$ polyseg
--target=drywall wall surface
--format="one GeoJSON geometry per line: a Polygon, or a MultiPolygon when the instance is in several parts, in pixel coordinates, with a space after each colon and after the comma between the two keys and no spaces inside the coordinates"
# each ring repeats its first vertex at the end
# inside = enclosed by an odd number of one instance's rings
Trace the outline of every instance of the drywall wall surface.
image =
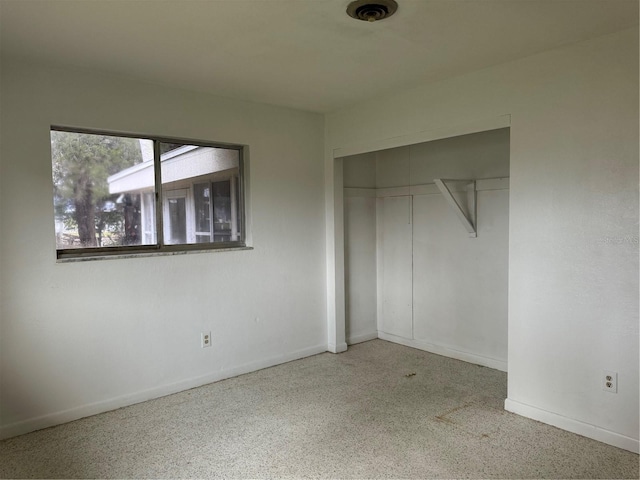
{"type": "Polygon", "coordinates": [[[449,179],[475,179],[501,177],[509,177],[509,129],[505,128],[417,144],[410,147],[410,172],[412,185],[432,183],[435,178],[449,179]]]}
{"type": "MultiPolygon", "coordinates": [[[[376,187],[382,188],[433,183],[434,179],[471,179],[509,177],[509,128],[504,128],[420,143],[404,147],[399,147],[376,152],[376,187]]],[[[373,154],[361,154],[350,158],[373,154]]]]}
{"type": "Polygon", "coordinates": [[[507,364],[508,218],[509,189],[485,190],[477,192],[477,238],[471,238],[450,206],[440,194],[413,196],[413,338],[421,342],[478,357],[478,361],[500,366],[503,371],[507,364]]]}
{"type": "Polygon", "coordinates": [[[324,122],[320,115],[190,93],[80,70],[58,69],[3,59],[1,90],[1,292],[0,432],[6,436],[113,408],[326,350],[327,344],[325,281],[324,190],[322,155],[324,122]],[[56,263],[55,254],[49,126],[67,126],[205,140],[248,145],[249,219],[253,250],[104,260],[73,263],[56,263]],[[200,332],[212,332],[212,348],[200,348],[200,332]]]}
{"type": "Polygon", "coordinates": [[[376,173],[376,188],[387,188],[411,185],[411,151],[409,147],[399,147],[376,152],[376,161],[375,165],[376,173]]]}
{"type": "Polygon", "coordinates": [[[375,188],[376,184],[375,153],[368,153],[360,155],[355,155],[343,158],[343,184],[345,188],[375,188]]]}
{"type": "MultiPolygon", "coordinates": [[[[326,153],[341,147],[363,152],[371,138],[384,139],[414,138],[419,133],[468,125],[510,115],[509,293],[508,348],[509,382],[507,408],[527,415],[630,450],[638,450],[639,415],[638,292],[638,29],[634,28],[384,97],[326,116],[326,153]],[[602,390],[602,370],[618,371],[618,394],[602,390]]],[[[325,157],[327,171],[333,169],[333,159],[325,157]]],[[[327,219],[332,219],[331,204],[327,202],[327,219]]]]}
{"type": "Polygon", "coordinates": [[[376,199],[374,195],[366,196],[347,196],[345,198],[345,275],[346,340],[351,344],[377,337],[377,322],[376,307],[377,303],[376,266],[376,199]]]}
{"type": "MultiPolygon", "coordinates": [[[[435,178],[456,179],[470,179],[504,177],[509,177],[509,128],[499,129],[414,144],[409,146],[392,148],[375,152],[376,188],[400,187],[408,185],[420,185],[432,183],[435,178]]],[[[355,158],[374,155],[372,152],[345,158],[355,158]]]]}
{"type": "Polygon", "coordinates": [[[411,195],[383,197],[378,203],[378,253],[380,261],[378,282],[380,287],[378,328],[380,332],[404,338],[412,338],[412,199],[411,195]]]}

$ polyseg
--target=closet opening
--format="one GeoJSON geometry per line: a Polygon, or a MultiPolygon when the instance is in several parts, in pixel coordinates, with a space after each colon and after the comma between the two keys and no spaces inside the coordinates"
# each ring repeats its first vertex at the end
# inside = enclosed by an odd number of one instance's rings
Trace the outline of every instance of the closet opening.
{"type": "Polygon", "coordinates": [[[509,169],[510,128],[499,128],[485,131],[366,153],[342,157],[344,200],[345,341],[350,344],[379,338],[507,372],[509,169]]]}

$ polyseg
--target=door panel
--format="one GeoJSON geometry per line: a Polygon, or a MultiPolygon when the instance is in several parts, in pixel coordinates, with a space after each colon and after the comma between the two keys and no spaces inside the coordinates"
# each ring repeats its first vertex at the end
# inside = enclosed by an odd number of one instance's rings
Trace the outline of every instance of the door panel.
{"type": "Polygon", "coordinates": [[[176,244],[183,244],[187,242],[186,229],[186,200],[183,196],[179,198],[172,198],[168,200],[169,212],[169,227],[170,237],[167,243],[176,244]]]}
{"type": "Polygon", "coordinates": [[[193,242],[193,220],[190,221],[190,215],[193,215],[192,210],[189,205],[190,196],[188,189],[178,189],[165,192],[164,197],[163,217],[164,227],[164,242],[167,244],[184,244],[193,242]]]}

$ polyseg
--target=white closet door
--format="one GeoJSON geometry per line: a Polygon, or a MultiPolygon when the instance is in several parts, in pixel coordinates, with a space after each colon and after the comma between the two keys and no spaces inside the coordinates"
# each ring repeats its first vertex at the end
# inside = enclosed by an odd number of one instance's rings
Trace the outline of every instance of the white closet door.
{"type": "Polygon", "coordinates": [[[382,258],[382,293],[381,317],[379,327],[382,332],[409,339],[413,338],[412,309],[412,217],[411,205],[412,201],[410,196],[401,196],[397,197],[383,197],[379,226],[381,230],[380,234],[382,258]]]}

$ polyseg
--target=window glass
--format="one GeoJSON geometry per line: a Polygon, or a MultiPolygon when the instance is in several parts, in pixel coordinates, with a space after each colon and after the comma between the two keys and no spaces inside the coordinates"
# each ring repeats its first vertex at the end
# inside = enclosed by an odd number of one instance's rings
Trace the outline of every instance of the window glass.
{"type": "Polygon", "coordinates": [[[123,188],[116,192],[111,187],[109,178],[122,170],[143,164],[143,157],[140,147],[140,140],[115,136],[57,131],[51,131],[52,170],[53,174],[56,245],[58,249],[69,249],[99,247],[110,247],[145,244],[145,240],[141,233],[141,206],[140,191],[123,188]]]}
{"type": "Polygon", "coordinates": [[[161,144],[161,169],[162,187],[164,194],[163,222],[166,234],[166,244],[225,242],[237,241],[240,237],[239,206],[239,197],[237,193],[237,179],[239,175],[239,150],[183,144],[161,144]],[[178,213],[178,206],[173,206],[176,188],[181,191],[182,202],[178,213]]]}

